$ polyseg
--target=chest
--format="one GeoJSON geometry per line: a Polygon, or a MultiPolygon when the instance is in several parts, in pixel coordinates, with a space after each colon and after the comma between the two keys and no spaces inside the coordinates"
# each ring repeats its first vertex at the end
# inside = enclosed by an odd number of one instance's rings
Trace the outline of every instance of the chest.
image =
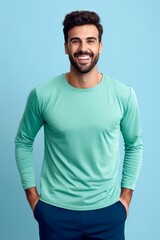
{"type": "Polygon", "coordinates": [[[94,94],[93,92],[89,93],[83,93],[65,94],[61,93],[57,94],[56,98],[48,101],[48,103],[44,112],[44,116],[46,123],[46,127],[58,135],[76,134],[77,132],[90,133],[94,132],[99,133],[112,132],[118,130],[123,113],[122,108],[120,102],[118,98],[112,94],[106,94],[105,92],[101,92],[94,94]]]}

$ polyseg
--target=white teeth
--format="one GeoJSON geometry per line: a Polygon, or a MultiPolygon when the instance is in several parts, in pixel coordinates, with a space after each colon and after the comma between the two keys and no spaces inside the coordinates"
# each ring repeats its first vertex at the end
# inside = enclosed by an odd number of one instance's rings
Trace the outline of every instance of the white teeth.
{"type": "Polygon", "coordinates": [[[78,59],[81,60],[86,60],[90,59],[90,56],[86,55],[88,56],[79,56],[78,59]]]}

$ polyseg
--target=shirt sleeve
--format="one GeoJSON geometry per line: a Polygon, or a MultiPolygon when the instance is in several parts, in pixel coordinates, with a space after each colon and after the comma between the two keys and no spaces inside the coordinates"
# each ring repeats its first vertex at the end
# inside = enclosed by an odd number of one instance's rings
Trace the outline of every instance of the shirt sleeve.
{"type": "Polygon", "coordinates": [[[136,96],[134,91],[131,87],[130,90],[130,95],[128,101],[126,110],[124,115],[121,121],[121,131],[123,136],[125,149],[123,167],[122,176],[121,187],[130,189],[134,190],[136,185],[137,179],[138,179],[142,163],[142,153],[143,147],[142,143],[140,118],[139,115],[139,110],[136,96]]]}
{"type": "Polygon", "coordinates": [[[29,95],[25,109],[25,110],[20,123],[19,126],[15,140],[15,155],[18,168],[20,175],[23,188],[26,189],[31,187],[36,186],[35,175],[35,170],[33,156],[33,145],[35,137],[42,126],[44,121],[42,112],[40,108],[37,96],[36,89],[33,89],[29,95]]]}

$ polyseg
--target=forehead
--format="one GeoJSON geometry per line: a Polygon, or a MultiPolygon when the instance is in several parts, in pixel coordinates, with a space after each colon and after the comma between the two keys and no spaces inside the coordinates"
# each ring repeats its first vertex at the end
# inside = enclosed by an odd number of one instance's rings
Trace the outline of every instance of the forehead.
{"type": "Polygon", "coordinates": [[[90,37],[94,37],[98,39],[98,35],[99,35],[97,27],[95,25],[87,24],[86,25],[78,26],[76,26],[72,28],[68,31],[68,38],[71,38],[76,37],[81,39],[90,37]]]}

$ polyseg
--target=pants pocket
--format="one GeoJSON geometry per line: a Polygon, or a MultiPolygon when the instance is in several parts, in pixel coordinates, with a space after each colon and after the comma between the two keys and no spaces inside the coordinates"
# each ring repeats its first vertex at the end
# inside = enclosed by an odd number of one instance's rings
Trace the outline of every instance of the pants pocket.
{"type": "Polygon", "coordinates": [[[57,218],[61,213],[61,208],[54,206],[51,205],[40,200],[39,200],[36,205],[33,213],[35,218],[39,224],[42,223],[47,223],[47,224],[51,222],[57,218]]]}
{"type": "Polygon", "coordinates": [[[37,220],[38,210],[39,212],[39,206],[41,201],[39,199],[38,202],[37,202],[33,211],[34,218],[37,220]]]}
{"type": "Polygon", "coordinates": [[[121,201],[119,200],[116,204],[122,216],[126,219],[127,217],[127,212],[125,207],[121,201]]]}

